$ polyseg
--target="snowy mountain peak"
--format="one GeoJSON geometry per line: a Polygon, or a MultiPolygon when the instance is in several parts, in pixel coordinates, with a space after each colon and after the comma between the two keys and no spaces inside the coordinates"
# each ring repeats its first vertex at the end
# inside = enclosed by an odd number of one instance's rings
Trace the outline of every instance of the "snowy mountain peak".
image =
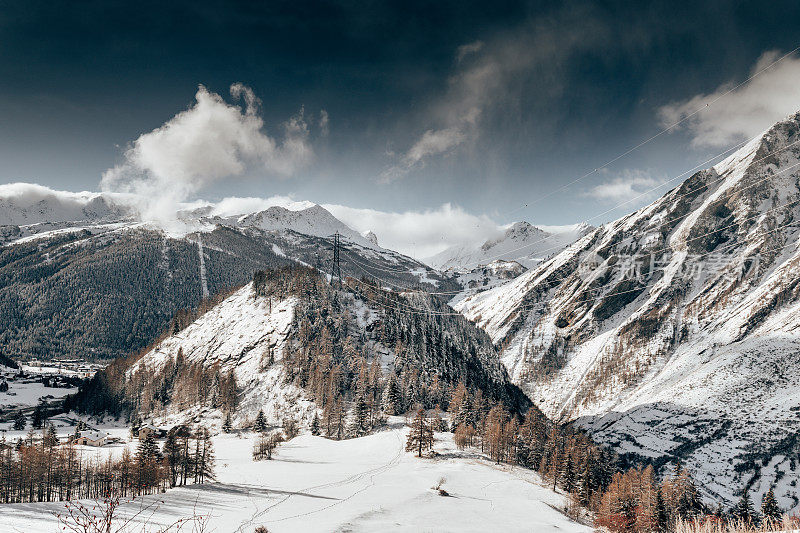
{"type": "Polygon", "coordinates": [[[482,251],[488,252],[499,245],[508,242],[517,242],[535,239],[543,239],[549,236],[549,234],[525,221],[520,221],[512,224],[505,232],[502,236],[495,239],[486,241],[481,247],[482,251]]]}
{"type": "Polygon", "coordinates": [[[369,242],[376,246],[380,246],[378,244],[378,240],[377,236],[374,232],[370,231],[366,231],[363,235],[369,242]]]}
{"type": "Polygon", "coordinates": [[[237,221],[237,225],[241,227],[255,227],[267,231],[288,230],[319,237],[330,237],[337,232],[346,238],[356,243],[367,246],[372,246],[371,242],[360,234],[342,222],[320,205],[316,204],[314,206],[299,210],[290,210],[284,207],[274,206],[262,211],[240,217],[237,221]]]}
{"type": "Polygon", "coordinates": [[[762,494],[773,482],[784,507],[794,507],[790,488],[800,477],[785,459],[800,448],[796,438],[787,450],[782,448],[800,428],[795,412],[800,408],[800,390],[792,378],[800,368],[800,339],[790,332],[800,330],[800,236],[796,222],[800,216],[800,113],[780,122],[714,167],[698,172],[648,206],[592,232],[562,252],[508,283],[457,302],[455,307],[480,324],[503,349],[502,357],[514,380],[525,388],[540,408],[553,418],[576,419],[599,439],[626,453],[667,462],[676,455],[695,472],[710,494],[732,503],[736,497],[735,488],[754,483],[762,494]],[[765,407],[771,410],[769,420],[787,420],[786,424],[770,424],[763,417],[765,407]]]}
{"type": "Polygon", "coordinates": [[[548,257],[553,255],[590,231],[592,227],[584,224],[558,227],[538,227],[521,220],[510,225],[497,237],[481,243],[453,246],[428,259],[427,263],[436,268],[443,270],[451,269],[463,272],[467,272],[496,260],[515,261],[527,268],[532,268],[548,257]]]}

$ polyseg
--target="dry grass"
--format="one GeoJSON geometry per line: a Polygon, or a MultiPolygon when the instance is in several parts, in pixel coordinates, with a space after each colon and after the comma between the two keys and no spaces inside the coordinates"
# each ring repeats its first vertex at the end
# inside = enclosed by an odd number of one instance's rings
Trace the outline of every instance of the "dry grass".
{"type": "Polygon", "coordinates": [[[740,521],[726,522],[718,520],[712,517],[699,521],[685,521],[679,520],[676,524],[676,533],[759,533],[782,532],[800,532],[800,518],[796,516],[785,517],[780,521],[774,521],[757,525],[752,524],[740,521]]]}

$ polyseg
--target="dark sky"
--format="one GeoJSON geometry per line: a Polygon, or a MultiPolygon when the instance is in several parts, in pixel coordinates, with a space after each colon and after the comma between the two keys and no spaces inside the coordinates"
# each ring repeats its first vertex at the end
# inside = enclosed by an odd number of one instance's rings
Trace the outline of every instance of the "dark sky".
{"type": "Polygon", "coordinates": [[[762,54],[774,49],[784,53],[800,45],[800,2],[594,2],[402,1],[392,2],[63,2],[0,2],[0,183],[31,181],[66,190],[98,190],[101,173],[121,161],[124,146],[192,105],[199,83],[231,102],[228,87],[236,81],[247,85],[263,102],[262,114],[269,134],[280,137],[281,124],[303,107],[314,159],[291,177],[278,180],[256,167],[239,177],[217,181],[199,193],[205,197],[289,194],[315,201],[396,211],[429,209],[450,202],[503,223],[522,218],[545,224],[571,223],[603,211],[625,197],[595,188],[605,183],[630,184],[634,191],[673,176],[726,147],[703,144],[687,129],[661,137],[599,173],[539,203],[534,201],[661,130],[659,108],[745,80],[762,54]],[[409,151],[427,132],[450,138],[414,160],[409,151]],[[321,109],[329,113],[329,132],[326,136],[319,126],[321,109]]]}

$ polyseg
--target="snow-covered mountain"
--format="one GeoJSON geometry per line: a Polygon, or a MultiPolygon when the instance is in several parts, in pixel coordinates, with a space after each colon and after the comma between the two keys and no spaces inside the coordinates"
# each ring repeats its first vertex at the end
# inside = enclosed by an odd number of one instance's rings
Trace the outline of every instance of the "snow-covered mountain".
{"type": "Polygon", "coordinates": [[[488,397],[504,401],[511,408],[524,411],[531,404],[510,379],[487,335],[461,316],[441,316],[448,307],[430,297],[418,295],[396,296],[380,304],[389,294],[357,283],[334,291],[310,269],[271,271],[269,280],[259,289],[254,281],[238,290],[184,328],[160,341],[125,371],[124,397],[132,405],[138,405],[142,415],[184,421],[199,415],[221,423],[219,414],[207,404],[191,406],[180,400],[179,383],[173,383],[167,402],[160,411],[146,406],[163,404],[149,400],[154,376],[173,375],[167,368],[200,366],[216,375],[234,374],[238,400],[233,419],[235,426],[250,424],[261,409],[270,423],[278,425],[288,417],[308,424],[317,412],[310,376],[301,373],[289,377],[289,371],[311,358],[316,346],[332,346],[333,363],[347,369],[357,369],[362,356],[370,364],[377,361],[385,373],[396,375],[398,381],[412,375],[416,383],[435,383],[437,387],[453,387],[460,381],[474,385],[488,397]],[[437,349],[409,336],[422,331],[441,339],[446,346],[437,349]],[[431,313],[407,314],[404,306],[431,308],[431,313]],[[297,289],[285,289],[295,284],[297,289]]]}
{"type": "Polygon", "coordinates": [[[14,225],[19,226],[76,221],[85,221],[118,220],[125,216],[128,211],[110,196],[98,193],[82,192],[74,193],[63,191],[55,191],[43,186],[26,183],[0,184],[0,226],[14,225]]]}
{"type": "Polygon", "coordinates": [[[621,453],[650,459],[661,465],[679,458],[695,472],[706,493],[732,503],[744,486],[752,487],[755,501],[773,485],[783,507],[797,508],[796,488],[800,475],[794,460],[800,450],[800,384],[800,227],[800,112],[779,123],[716,166],[696,174],[652,204],[589,233],[561,253],[505,285],[468,297],[455,306],[485,329],[502,349],[502,357],[513,378],[548,416],[577,422],[621,453]]]}
{"type": "Polygon", "coordinates": [[[462,288],[460,292],[452,297],[449,302],[451,306],[457,306],[458,302],[471,295],[500,286],[519,276],[523,273],[528,270],[518,262],[514,261],[495,260],[485,265],[480,265],[468,271],[455,271],[455,278],[462,288]]]}
{"type": "Polygon", "coordinates": [[[279,206],[274,206],[259,212],[238,217],[235,223],[241,227],[253,227],[268,231],[289,230],[303,234],[320,237],[329,237],[337,232],[352,242],[369,247],[374,246],[374,243],[342,222],[321,206],[315,204],[311,207],[295,211],[279,206]]]}
{"type": "Polygon", "coordinates": [[[132,210],[113,208],[115,198],[93,193],[65,193],[34,185],[18,184],[0,190],[0,220],[17,224],[0,224],[0,341],[4,352],[15,359],[94,355],[100,357],[116,357],[144,347],[159,334],[178,310],[197,307],[202,299],[249,281],[254,271],[297,263],[311,265],[331,273],[333,250],[331,235],[341,233],[341,270],[343,276],[381,278],[388,287],[450,291],[459,288],[453,280],[414,259],[384,248],[345,225],[322,207],[308,202],[291,202],[254,213],[230,215],[230,206],[210,205],[184,209],[177,214],[186,231],[176,235],[136,219],[132,210]]]}
{"type": "Polygon", "coordinates": [[[512,224],[499,237],[480,243],[453,246],[427,259],[426,263],[440,270],[468,271],[496,260],[516,261],[527,268],[532,268],[547,258],[559,252],[594,228],[583,223],[570,226],[541,228],[523,221],[512,224]]]}
{"type": "MultiPolygon", "coordinates": [[[[293,297],[271,302],[264,298],[256,298],[252,290],[252,285],[248,285],[233,294],[180,332],[166,338],[134,365],[129,371],[130,375],[142,369],[161,370],[168,360],[174,360],[180,348],[188,364],[199,363],[207,367],[218,365],[222,373],[234,372],[241,399],[234,419],[237,424],[252,422],[259,410],[263,409],[269,423],[279,425],[286,416],[309,422],[316,410],[315,405],[299,387],[287,382],[283,365],[267,361],[268,352],[274,354],[274,362],[280,363],[289,339],[297,298],[293,297]]],[[[164,413],[182,421],[197,415],[192,411],[174,404],[164,413]]]]}

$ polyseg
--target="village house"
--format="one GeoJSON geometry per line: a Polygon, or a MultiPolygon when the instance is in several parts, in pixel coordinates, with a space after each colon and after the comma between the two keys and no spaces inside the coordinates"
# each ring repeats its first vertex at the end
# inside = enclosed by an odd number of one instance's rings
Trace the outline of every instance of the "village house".
{"type": "Polygon", "coordinates": [[[106,433],[99,431],[83,431],[74,441],[74,444],[81,445],[100,447],[107,443],[108,436],[106,433]]]}
{"type": "Polygon", "coordinates": [[[139,428],[138,433],[138,439],[142,440],[146,439],[148,435],[152,434],[156,438],[162,438],[166,436],[166,430],[157,427],[151,424],[144,424],[139,428]]]}

